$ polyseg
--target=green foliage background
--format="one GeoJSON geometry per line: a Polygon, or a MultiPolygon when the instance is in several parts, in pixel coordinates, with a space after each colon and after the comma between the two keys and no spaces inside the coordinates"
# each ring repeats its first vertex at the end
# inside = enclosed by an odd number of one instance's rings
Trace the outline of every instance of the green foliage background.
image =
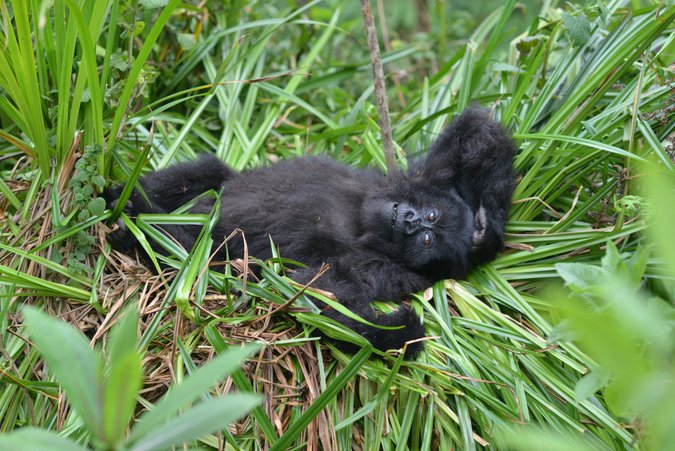
{"type": "MultiPolygon", "coordinates": [[[[34,443],[37,450],[59,433],[62,446],[119,449],[145,443],[133,434],[169,386],[179,388],[209,360],[240,342],[264,340],[268,347],[208,395],[205,381],[192,417],[198,425],[223,406],[209,397],[236,388],[261,393],[263,404],[229,429],[226,420],[172,443],[236,449],[315,447],[327,449],[527,449],[666,449],[675,442],[673,373],[675,245],[672,239],[674,102],[675,7],[664,1],[556,2],[464,2],[389,0],[372,2],[380,35],[399,165],[423,153],[450,118],[474,102],[485,106],[515,136],[520,148],[515,164],[520,175],[507,232],[508,249],[498,260],[475,270],[466,281],[439,282],[426,293],[412,296],[412,305],[423,315],[428,337],[425,355],[411,363],[394,354],[372,358],[369,346],[351,357],[310,335],[314,328],[344,339],[359,339],[315,312],[312,290],[301,292],[284,274],[282,257],[262,264],[263,281],[240,276],[235,262],[209,268],[210,235],[218,211],[205,215],[145,215],[132,222],[120,209],[104,211],[96,195],[105,179],[125,183],[127,196],[140,175],[209,150],[239,170],[305,154],[327,154],[350,165],[385,167],[372,91],[371,70],[357,1],[270,1],[0,0],[0,433],[0,443],[34,443]],[[138,339],[125,364],[141,363],[144,391],[128,390],[124,406],[100,400],[89,417],[72,384],[79,378],[53,362],[59,352],[20,314],[26,304],[67,320],[89,338],[95,352],[81,351],[82,360],[107,355],[110,325],[126,325],[121,306],[139,306],[138,339]],[[146,237],[161,241],[167,252],[154,258],[177,269],[154,277],[113,252],[105,242],[106,225],[119,216],[145,243],[146,237]],[[161,233],[162,223],[202,224],[204,232],[194,249],[182,249],[161,233]],[[114,411],[125,412],[137,402],[128,422],[110,423],[114,411]],[[68,402],[58,400],[61,386],[68,402]]],[[[106,368],[86,379],[93,388],[116,382],[112,368],[122,365],[112,354],[106,368]]],[[[62,348],[85,349],[83,336],[63,331],[62,348]]],[[[36,329],[69,331],[26,309],[36,329]]],[[[175,416],[157,422],[162,427],[173,424],[175,416]]]]}

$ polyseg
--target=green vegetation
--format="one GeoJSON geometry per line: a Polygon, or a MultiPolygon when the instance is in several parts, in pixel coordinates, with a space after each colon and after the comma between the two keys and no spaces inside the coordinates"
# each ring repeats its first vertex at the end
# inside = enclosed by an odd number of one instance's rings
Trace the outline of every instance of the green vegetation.
{"type": "Polygon", "coordinates": [[[104,179],[125,183],[127,196],[140,174],[210,150],[238,170],[304,154],[326,154],[350,164],[384,167],[370,67],[358,2],[325,1],[31,0],[0,0],[0,434],[0,448],[47,449],[164,449],[171,446],[282,450],[306,447],[386,449],[665,449],[675,442],[675,242],[672,237],[675,172],[673,168],[675,9],[669,2],[642,0],[571,5],[553,0],[535,3],[498,2],[480,19],[454,7],[462,2],[385,0],[386,20],[377,14],[399,165],[421,153],[452,116],[474,102],[484,105],[513,133],[521,147],[515,163],[520,175],[508,230],[508,248],[499,259],[474,271],[467,281],[446,281],[412,297],[412,304],[423,316],[429,339],[421,359],[410,363],[395,354],[377,357],[369,346],[350,356],[310,333],[317,327],[331,336],[354,337],[316,312],[310,290],[302,291],[285,276],[283,254],[270,262],[208,262],[215,211],[208,215],[146,215],[133,222],[118,210],[105,212],[96,196],[104,179]],[[104,232],[118,215],[139,236],[162,240],[168,253],[155,259],[176,269],[155,276],[128,257],[110,251],[104,232]],[[204,232],[194,249],[183,250],[160,232],[162,223],[202,224],[204,232]],[[240,369],[249,341],[265,345],[240,369]],[[261,281],[241,269],[248,263],[262,265],[261,281]],[[426,14],[409,5],[427,4],[426,14]]]}
{"type": "MultiPolygon", "coordinates": [[[[88,347],[87,341],[71,327],[51,318],[39,310],[28,306],[23,311],[27,331],[66,394],[69,403],[81,421],[82,434],[73,434],[85,443],[91,442],[96,448],[142,450],[163,449],[192,440],[219,429],[241,416],[258,403],[258,397],[252,394],[236,394],[204,401],[189,409],[182,411],[191,403],[206,395],[212,386],[234,370],[256,347],[225,352],[197,370],[140,416],[125,439],[128,423],[135,410],[137,397],[142,384],[142,355],[136,350],[138,315],[135,309],[125,315],[111,332],[105,361],[88,347]]],[[[0,446],[5,449],[89,449],[71,440],[39,429],[23,428],[11,434],[0,437],[0,446]]],[[[46,387],[50,392],[56,392],[57,386],[46,387]]]]}

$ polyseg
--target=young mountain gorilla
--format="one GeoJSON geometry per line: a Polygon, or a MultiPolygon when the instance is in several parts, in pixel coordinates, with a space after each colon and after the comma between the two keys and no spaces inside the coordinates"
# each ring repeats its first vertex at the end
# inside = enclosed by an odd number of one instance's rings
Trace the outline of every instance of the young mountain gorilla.
{"type": "MultiPolygon", "coordinates": [[[[196,161],[177,165],[147,175],[139,181],[146,197],[135,190],[125,207],[126,214],[133,216],[143,213],[168,213],[207,190],[223,190],[219,222],[212,233],[216,247],[237,227],[244,231],[250,255],[263,259],[271,257],[269,236],[278,245],[282,256],[307,264],[290,275],[298,283],[307,283],[325,262],[331,268],[314,283],[315,287],[331,292],[348,309],[373,324],[402,327],[395,330],[385,330],[366,325],[325,306],[323,314],[338,321],[360,334],[381,350],[402,348],[407,341],[423,337],[424,330],[419,318],[408,306],[402,306],[392,314],[377,314],[370,305],[373,300],[401,301],[410,293],[424,289],[444,278],[462,278],[476,265],[492,260],[503,247],[503,234],[514,183],[512,163],[515,149],[510,137],[481,110],[471,109],[465,112],[444,131],[423,159],[413,163],[407,172],[395,172],[385,176],[373,171],[348,167],[326,158],[312,157],[295,159],[241,173],[235,172],[212,155],[204,155],[196,161]]],[[[189,251],[202,227],[166,225],[162,228],[189,251]]],[[[138,247],[135,238],[124,226],[108,237],[115,248],[126,252],[138,247]]],[[[229,258],[242,258],[243,246],[240,238],[228,243],[229,258]]],[[[195,213],[209,213],[214,199],[204,198],[191,211],[195,213]]],[[[117,187],[105,193],[109,206],[114,206],[121,190],[117,187]]],[[[419,342],[407,345],[407,357],[415,356],[424,345],[419,342]]],[[[226,259],[224,247],[217,253],[217,258],[226,259]]]]}

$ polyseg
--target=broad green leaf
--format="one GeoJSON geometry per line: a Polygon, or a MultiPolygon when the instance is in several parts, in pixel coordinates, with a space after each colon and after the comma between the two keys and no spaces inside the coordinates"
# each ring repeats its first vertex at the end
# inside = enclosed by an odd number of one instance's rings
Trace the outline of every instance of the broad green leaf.
{"type": "Polygon", "coordinates": [[[135,351],[138,338],[138,311],[134,308],[130,308],[113,328],[111,332],[107,351],[108,361],[113,363],[118,359],[122,358],[131,352],[135,351]]]}
{"type": "Polygon", "coordinates": [[[567,13],[562,13],[563,22],[572,42],[576,46],[583,46],[590,38],[591,34],[590,32],[591,26],[587,19],[583,15],[573,16],[567,13]]]}
{"type": "Polygon", "coordinates": [[[131,447],[131,451],[147,451],[165,449],[195,440],[205,435],[226,427],[230,423],[245,415],[248,411],[260,403],[261,399],[259,395],[238,393],[204,401],[168,422],[150,431],[131,447]]]}
{"type": "Polygon", "coordinates": [[[115,359],[111,359],[109,373],[104,392],[104,431],[107,443],[112,447],[120,442],[123,438],[135,409],[137,396],[142,386],[143,374],[141,358],[136,350],[133,348],[125,354],[117,355],[115,359]]]}
{"type": "Polygon", "coordinates": [[[140,0],[140,4],[146,8],[151,9],[163,7],[167,5],[169,1],[170,0],[140,0]]]}
{"type": "MultiPolygon", "coordinates": [[[[609,376],[616,377],[631,374],[637,381],[648,370],[646,360],[641,349],[642,346],[634,328],[627,328],[620,318],[615,317],[617,310],[613,301],[605,299],[600,301],[609,307],[599,310],[589,309],[587,303],[575,298],[561,298],[556,304],[569,322],[570,328],[575,334],[575,343],[591,357],[595,360],[602,370],[607,372],[609,376]]],[[[623,290],[620,284],[616,290],[623,290]]]]}
{"type": "Polygon", "coordinates": [[[36,451],[85,451],[89,449],[78,444],[65,437],[64,437],[53,431],[28,427],[6,434],[0,435],[0,449],[7,450],[36,451]]]}
{"type": "Polygon", "coordinates": [[[579,292],[587,291],[608,278],[608,274],[601,268],[589,264],[579,263],[559,263],[554,266],[556,270],[571,290],[579,292]]]}
{"type": "Polygon", "coordinates": [[[182,384],[175,386],[149,410],[142,414],[138,422],[132,429],[130,439],[135,442],[145,436],[163,424],[170,418],[178,414],[179,410],[184,408],[201,397],[207,395],[212,387],[226,376],[239,367],[242,362],[260,347],[255,344],[250,344],[238,349],[231,349],[219,355],[186,378],[182,384]]]}
{"type": "Polygon", "coordinates": [[[625,262],[622,260],[616,245],[611,241],[607,242],[606,252],[601,261],[602,268],[603,268],[609,272],[616,272],[621,266],[625,262]]]}
{"type": "Polygon", "coordinates": [[[136,348],[138,337],[138,311],[134,308],[130,308],[111,331],[107,359],[109,367],[108,376],[105,387],[103,408],[104,406],[103,418],[105,434],[108,445],[113,446],[120,442],[124,436],[136,406],[136,397],[143,384],[143,372],[140,353],[136,348]]]}
{"type": "Polygon", "coordinates": [[[652,203],[653,224],[649,230],[649,234],[653,242],[656,243],[655,253],[663,259],[666,267],[669,272],[671,277],[675,277],[675,241],[672,236],[673,226],[675,223],[675,209],[672,208],[675,203],[675,173],[662,171],[655,167],[648,166],[642,169],[649,172],[650,176],[641,178],[642,188],[652,203]]]}
{"type": "Polygon", "coordinates": [[[91,213],[92,215],[96,215],[98,216],[103,214],[105,210],[106,206],[105,201],[103,198],[99,197],[95,199],[93,199],[88,203],[87,207],[91,213]]]}
{"type": "Polygon", "coordinates": [[[65,391],[68,400],[92,433],[97,437],[102,438],[102,371],[103,363],[101,357],[89,347],[83,335],[72,326],[50,317],[35,307],[26,306],[23,310],[24,322],[31,338],[36,344],[48,366],[49,370],[57,379],[65,391]]]}
{"type": "Polygon", "coordinates": [[[646,270],[649,256],[649,250],[639,245],[629,254],[620,254],[614,242],[608,241],[607,246],[606,254],[601,260],[602,268],[606,270],[608,274],[612,274],[629,283],[630,287],[636,290],[641,286],[643,277],[646,270]]]}
{"type": "Polygon", "coordinates": [[[576,385],[574,391],[575,400],[578,402],[584,401],[594,394],[600,389],[606,386],[608,381],[606,375],[603,375],[601,371],[595,370],[597,371],[592,371],[581,378],[576,385]]]}
{"type": "Polygon", "coordinates": [[[195,41],[195,33],[178,33],[176,38],[178,42],[183,49],[187,51],[192,50],[195,46],[196,42],[195,41]]]}
{"type": "Polygon", "coordinates": [[[609,383],[603,392],[608,407],[612,412],[615,415],[623,417],[630,417],[637,413],[631,405],[632,398],[640,387],[640,381],[632,381],[624,377],[616,378],[609,383]]]}
{"type": "Polygon", "coordinates": [[[494,72],[506,72],[519,73],[523,71],[520,67],[515,65],[502,62],[496,62],[491,65],[494,72]]]}

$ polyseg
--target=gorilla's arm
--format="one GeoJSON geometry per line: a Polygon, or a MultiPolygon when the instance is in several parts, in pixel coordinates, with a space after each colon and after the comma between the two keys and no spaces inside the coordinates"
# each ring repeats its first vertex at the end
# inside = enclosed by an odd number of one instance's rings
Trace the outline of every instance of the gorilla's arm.
{"type": "MultiPolygon", "coordinates": [[[[329,260],[330,269],[311,286],[334,294],[341,304],[354,313],[372,324],[399,328],[392,331],[373,327],[351,318],[328,306],[324,306],[322,314],[345,325],[371,342],[375,348],[385,351],[389,349],[401,349],[408,340],[414,340],[424,336],[424,329],[420,319],[411,308],[403,305],[391,313],[379,313],[372,308],[372,300],[393,301],[401,301],[407,294],[430,286],[431,282],[425,278],[387,260],[379,258],[369,258],[365,255],[360,258],[342,258],[329,260]]],[[[315,268],[302,268],[290,276],[299,283],[307,283],[319,270],[315,268]]],[[[406,349],[406,357],[413,357],[422,349],[423,343],[409,343],[406,349]]]]}
{"type": "Polygon", "coordinates": [[[473,264],[480,264],[492,259],[503,248],[503,230],[506,222],[515,180],[512,164],[516,148],[512,140],[499,124],[489,119],[485,110],[473,108],[466,111],[449,126],[444,131],[432,147],[427,158],[422,166],[422,174],[438,186],[454,187],[474,213],[476,230],[473,239],[473,247],[470,257],[473,264]]]}

